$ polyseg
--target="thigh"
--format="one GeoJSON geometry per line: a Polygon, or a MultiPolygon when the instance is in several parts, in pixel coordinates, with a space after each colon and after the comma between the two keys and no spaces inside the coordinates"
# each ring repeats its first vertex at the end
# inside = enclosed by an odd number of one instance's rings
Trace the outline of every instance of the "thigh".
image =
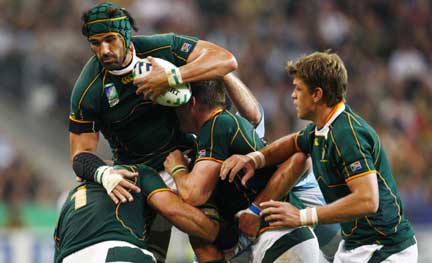
{"type": "Polygon", "coordinates": [[[383,261],[383,263],[389,263],[408,262],[418,262],[418,249],[417,244],[415,244],[405,249],[392,255],[383,261]]]}
{"type": "Polygon", "coordinates": [[[152,263],[156,262],[155,258],[154,258],[152,253],[144,249],[142,249],[130,243],[123,241],[105,241],[87,247],[73,253],[64,258],[62,262],[65,263],[74,263],[78,262],[95,263],[116,262],[116,261],[127,262],[135,262],[152,263]],[[115,261],[112,261],[113,258],[115,261]]]}
{"type": "Polygon", "coordinates": [[[302,227],[294,229],[279,229],[269,230],[261,234],[260,235],[252,247],[252,254],[253,262],[261,262],[265,263],[270,262],[318,262],[319,252],[318,243],[313,233],[309,227],[302,227]]]}
{"type": "Polygon", "coordinates": [[[334,263],[359,263],[368,262],[371,258],[375,251],[379,250],[384,246],[375,244],[369,245],[364,245],[351,250],[346,250],[344,245],[346,241],[342,240],[339,244],[339,246],[334,259],[334,263]]]}

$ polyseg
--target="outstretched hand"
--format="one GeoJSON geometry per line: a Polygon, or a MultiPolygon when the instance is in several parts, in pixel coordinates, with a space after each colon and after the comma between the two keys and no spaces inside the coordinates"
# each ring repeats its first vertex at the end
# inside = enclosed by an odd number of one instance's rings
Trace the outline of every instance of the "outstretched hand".
{"type": "Polygon", "coordinates": [[[243,169],[244,175],[241,181],[244,186],[251,177],[253,177],[255,169],[255,165],[250,157],[243,155],[233,155],[225,160],[221,166],[220,175],[221,179],[224,180],[228,177],[230,182],[232,182],[237,174],[243,169]]]}
{"type": "Polygon", "coordinates": [[[136,94],[138,95],[143,93],[145,99],[149,99],[154,102],[158,97],[167,91],[169,87],[168,80],[165,70],[157,61],[154,57],[149,56],[147,58],[151,64],[152,68],[150,72],[146,75],[142,77],[137,77],[132,83],[137,86],[136,94]]]}

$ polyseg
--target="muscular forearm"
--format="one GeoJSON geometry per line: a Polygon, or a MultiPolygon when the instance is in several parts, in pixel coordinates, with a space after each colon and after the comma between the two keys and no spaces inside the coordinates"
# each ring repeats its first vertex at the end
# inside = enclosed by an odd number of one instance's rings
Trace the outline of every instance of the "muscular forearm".
{"type": "Polygon", "coordinates": [[[270,200],[279,200],[287,194],[295,185],[298,180],[307,170],[310,166],[307,161],[307,156],[302,153],[296,153],[290,158],[281,165],[273,175],[262,192],[258,195],[254,201],[255,204],[258,205],[262,202],[270,200]]]}
{"type": "Polygon", "coordinates": [[[317,207],[318,220],[319,224],[329,224],[350,221],[356,218],[362,217],[372,213],[375,213],[378,207],[374,205],[372,199],[360,193],[353,193],[328,205],[320,207],[317,207]]]}
{"type": "Polygon", "coordinates": [[[219,228],[217,224],[211,220],[206,216],[198,209],[187,204],[178,198],[173,197],[169,199],[169,208],[167,204],[166,204],[158,210],[171,222],[177,227],[181,230],[193,236],[198,237],[210,242],[213,242],[216,238],[219,228]]]}
{"type": "Polygon", "coordinates": [[[215,78],[221,78],[230,72],[237,68],[237,62],[235,58],[231,53],[226,50],[215,45],[209,42],[204,41],[200,41],[196,48],[198,49],[197,54],[188,59],[188,63],[184,65],[179,68],[181,73],[182,78],[184,82],[190,82],[215,78]]]}
{"type": "Polygon", "coordinates": [[[265,159],[265,165],[267,166],[276,165],[281,163],[290,158],[297,150],[295,144],[295,134],[290,134],[275,141],[269,145],[260,150],[264,155],[265,159]]]}
{"type": "Polygon", "coordinates": [[[254,96],[241,80],[234,75],[234,73],[230,73],[225,75],[223,79],[225,83],[227,93],[233,102],[236,108],[240,115],[244,117],[251,123],[255,126],[258,124],[261,119],[261,114],[258,102],[254,96]]]}
{"type": "Polygon", "coordinates": [[[208,199],[210,195],[210,191],[206,193],[203,188],[196,185],[193,179],[193,174],[182,171],[175,174],[174,179],[176,183],[179,195],[185,202],[193,206],[198,206],[204,204],[208,199]]]}

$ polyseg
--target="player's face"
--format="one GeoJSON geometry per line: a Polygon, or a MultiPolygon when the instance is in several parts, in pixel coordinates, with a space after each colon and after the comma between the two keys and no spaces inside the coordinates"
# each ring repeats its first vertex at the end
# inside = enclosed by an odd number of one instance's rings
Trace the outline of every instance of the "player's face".
{"type": "Polygon", "coordinates": [[[120,69],[124,67],[126,53],[125,51],[123,39],[120,35],[112,33],[101,33],[89,37],[90,46],[92,50],[98,59],[102,66],[109,70],[113,70],[120,69]]]}
{"type": "Polygon", "coordinates": [[[291,95],[294,104],[296,108],[297,114],[297,116],[301,119],[309,120],[313,120],[315,105],[313,98],[313,94],[310,93],[308,88],[306,84],[299,78],[295,77],[293,82],[294,86],[294,89],[291,95]]]}

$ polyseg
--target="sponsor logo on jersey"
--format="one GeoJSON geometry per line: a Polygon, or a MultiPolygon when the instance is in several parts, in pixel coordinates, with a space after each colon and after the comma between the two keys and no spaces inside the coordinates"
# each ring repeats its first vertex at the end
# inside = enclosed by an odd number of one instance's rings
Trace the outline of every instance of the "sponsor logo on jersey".
{"type": "Polygon", "coordinates": [[[104,88],[104,92],[108,100],[109,106],[112,107],[113,107],[119,103],[119,95],[113,83],[107,83],[104,88]]]}
{"type": "Polygon", "coordinates": [[[189,52],[191,50],[192,46],[191,44],[185,42],[185,44],[184,42],[181,48],[181,51],[184,52],[189,52]]]}
{"type": "Polygon", "coordinates": [[[201,149],[199,152],[198,157],[201,158],[206,156],[206,150],[205,149],[201,149]]]}
{"type": "Polygon", "coordinates": [[[357,161],[355,162],[351,164],[350,163],[350,168],[352,172],[354,172],[362,169],[362,165],[361,165],[360,161],[357,161]]]}
{"type": "Polygon", "coordinates": [[[127,84],[133,81],[134,79],[133,72],[123,77],[122,78],[121,80],[122,84],[126,85],[127,84]]]}

